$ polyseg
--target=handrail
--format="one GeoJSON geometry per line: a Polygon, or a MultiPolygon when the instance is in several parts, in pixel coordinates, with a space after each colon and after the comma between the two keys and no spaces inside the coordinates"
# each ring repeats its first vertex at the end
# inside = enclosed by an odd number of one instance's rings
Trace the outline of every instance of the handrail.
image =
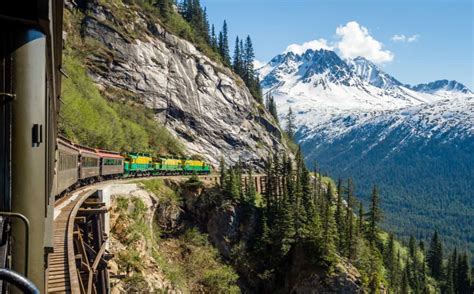
{"type": "Polygon", "coordinates": [[[30,225],[29,221],[27,217],[19,213],[15,212],[0,212],[0,216],[3,216],[17,218],[23,221],[23,222],[25,226],[25,264],[24,275],[27,279],[28,275],[28,271],[29,251],[29,233],[30,225]]]}
{"type": "Polygon", "coordinates": [[[20,289],[23,293],[40,294],[40,292],[38,288],[28,279],[15,271],[3,268],[0,268],[0,280],[4,280],[20,289]]]}

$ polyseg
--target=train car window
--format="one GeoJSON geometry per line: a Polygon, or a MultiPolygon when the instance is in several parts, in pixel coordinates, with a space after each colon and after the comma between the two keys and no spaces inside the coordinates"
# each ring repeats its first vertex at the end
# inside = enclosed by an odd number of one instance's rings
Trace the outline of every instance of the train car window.
{"type": "Polygon", "coordinates": [[[97,158],[89,157],[82,157],[82,166],[85,167],[97,167],[98,165],[98,160],[97,158]]]}

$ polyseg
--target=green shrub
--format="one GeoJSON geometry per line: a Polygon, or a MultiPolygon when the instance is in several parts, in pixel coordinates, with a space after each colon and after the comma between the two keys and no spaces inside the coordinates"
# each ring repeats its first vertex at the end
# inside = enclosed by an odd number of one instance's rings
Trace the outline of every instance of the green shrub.
{"type": "Polygon", "coordinates": [[[190,176],[186,182],[185,181],[185,186],[188,188],[195,189],[203,187],[203,183],[199,178],[197,175],[193,174],[191,177],[190,176]]]}
{"type": "Polygon", "coordinates": [[[59,129],[61,133],[75,142],[93,147],[119,151],[137,151],[157,153],[168,153],[181,155],[185,152],[182,144],[163,126],[154,120],[152,111],[132,101],[126,102],[114,102],[106,100],[101,94],[83,67],[78,57],[66,54],[64,58],[65,68],[71,78],[64,80],[62,86],[62,98],[64,102],[60,109],[59,129]]]}

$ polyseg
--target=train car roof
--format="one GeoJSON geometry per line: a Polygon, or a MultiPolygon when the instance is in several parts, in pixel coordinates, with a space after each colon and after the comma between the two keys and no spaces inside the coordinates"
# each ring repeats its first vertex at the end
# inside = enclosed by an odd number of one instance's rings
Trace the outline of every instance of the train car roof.
{"type": "Polygon", "coordinates": [[[122,156],[117,152],[102,150],[97,149],[96,151],[98,156],[102,157],[111,158],[120,159],[124,159],[124,157],[122,156]]]}
{"type": "Polygon", "coordinates": [[[75,150],[75,151],[79,151],[79,149],[69,140],[63,137],[59,136],[58,136],[57,140],[58,144],[75,150]]]}

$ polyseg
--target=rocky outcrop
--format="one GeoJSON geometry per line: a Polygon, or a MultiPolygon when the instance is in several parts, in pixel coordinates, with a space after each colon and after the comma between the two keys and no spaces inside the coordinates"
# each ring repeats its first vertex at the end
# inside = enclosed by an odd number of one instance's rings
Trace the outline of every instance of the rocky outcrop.
{"type": "Polygon", "coordinates": [[[99,48],[86,58],[90,74],[109,99],[119,99],[117,93],[126,93],[127,99],[135,99],[155,112],[157,121],[164,124],[176,135],[181,138],[190,153],[200,154],[216,166],[221,155],[228,163],[237,161],[239,157],[245,162],[251,162],[260,167],[271,150],[280,150],[285,148],[281,142],[280,128],[274,124],[269,113],[258,104],[244,85],[243,81],[227,68],[209,58],[196,49],[194,45],[166,31],[157,21],[135,7],[133,11],[128,11],[125,18],[118,12],[128,8],[124,1],[109,5],[123,5],[114,9],[98,4],[90,4],[86,13],[82,14],[81,27],[82,40],[99,48]]]}

